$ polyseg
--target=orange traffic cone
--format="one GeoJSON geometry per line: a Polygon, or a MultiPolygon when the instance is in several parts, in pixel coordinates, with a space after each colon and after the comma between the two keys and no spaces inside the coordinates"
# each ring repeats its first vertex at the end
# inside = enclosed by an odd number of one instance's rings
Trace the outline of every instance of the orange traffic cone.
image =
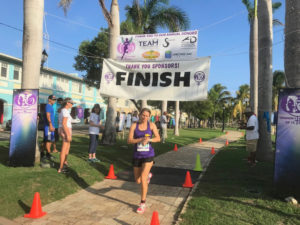
{"type": "Polygon", "coordinates": [[[211,154],[214,155],[215,154],[215,150],[213,146],[211,149],[211,154]]]}
{"type": "Polygon", "coordinates": [[[176,143],[173,150],[173,151],[177,151],[178,150],[177,145],[176,143]]]}
{"type": "Polygon", "coordinates": [[[189,171],[187,171],[186,173],[185,184],[184,182],[183,187],[190,188],[191,188],[195,185],[193,184],[192,183],[191,176],[189,171]]]}
{"type": "Polygon", "coordinates": [[[226,142],[225,145],[228,146],[229,144],[228,140],[226,138],[226,142]]]}
{"type": "Polygon", "coordinates": [[[110,166],[110,167],[108,175],[104,178],[109,179],[117,179],[117,178],[114,173],[114,168],[112,163],[110,166]]]}
{"type": "Polygon", "coordinates": [[[202,143],[202,138],[200,138],[199,141],[199,143],[202,143]]]}
{"type": "Polygon", "coordinates": [[[45,213],[47,212],[43,212],[42,209],[41,205],[40,196],[39,192],[36,192],[34,196],[33,203],[32,201],[32,206],[29,214],[25,214],[24,217],[29,218],[39,218],[47,214],[45,213]]]}
{"type": "Polygon", "coordinates": [[[151,224],[149,225],[159,225],[160,224],[159,219],[158,212],[156,211],[154,211],[152,215],[151,224]]]}

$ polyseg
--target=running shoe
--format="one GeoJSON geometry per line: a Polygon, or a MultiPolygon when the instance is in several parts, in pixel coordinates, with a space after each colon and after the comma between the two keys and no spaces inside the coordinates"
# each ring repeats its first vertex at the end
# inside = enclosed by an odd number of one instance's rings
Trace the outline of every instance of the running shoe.
{"type": "Polygon", "coordinates": [[[101,162],[99,159],[95,158],[91,159],[94,161],[92,162],[101,162]]]}
{"type": "Polygon", "coordinates": [[[148,177],[147,183],[149,184],[153,175],[151,172],[149,172],[148,177]]]}
{"type": "Polygon", "coordinates": [[[87,161],[91,163],[93,163],[94,162],[92,158],[89,158],[87,161]]]}
{"type": "Polygon", "coordinates": [[[140,203],[140,205],[137,210],[137,213],[142,214],[145,212],[146,208],[146,204],[144,203],[140,203]]]}

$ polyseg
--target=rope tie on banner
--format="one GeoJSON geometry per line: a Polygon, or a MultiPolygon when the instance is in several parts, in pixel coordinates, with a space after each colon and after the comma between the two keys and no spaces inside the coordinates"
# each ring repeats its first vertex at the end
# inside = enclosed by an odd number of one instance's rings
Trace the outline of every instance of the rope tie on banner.
{"type": "Polygon", "coordinates": [[[270,117],[270,116],[268,111],[265,111],[263,114],[263,118],[266,120],[267,124],[267,130],[270,134],[271,130],[270,117]]]}

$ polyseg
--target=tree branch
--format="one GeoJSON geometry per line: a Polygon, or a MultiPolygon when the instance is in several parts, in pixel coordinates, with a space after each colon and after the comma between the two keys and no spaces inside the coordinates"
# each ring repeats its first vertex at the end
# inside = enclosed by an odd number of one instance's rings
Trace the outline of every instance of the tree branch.
{"type": "Polygon", "coordinates": [[[113,25],[111,17],[111,15],[108,11],[105,6],[104,0],[98,0],[100,5],[102,9],[102,11],[106,20],[107,20],[109,27],[112,27],[113,25]]]}

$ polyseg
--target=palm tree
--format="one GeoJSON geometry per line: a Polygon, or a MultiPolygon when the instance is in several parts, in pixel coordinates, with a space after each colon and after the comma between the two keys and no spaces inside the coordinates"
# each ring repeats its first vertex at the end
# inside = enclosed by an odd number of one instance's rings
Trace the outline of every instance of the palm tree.
{"type": "Polygon", "coordinates": [[[259,71],[258,75],[259,79],[258,82],[259,86],[258,107],[259,130],[260,136],[258,144],[257,157],[259,161],[272,160],[272,149],[270,127],[268,127],[270,123],[270,118],[272,107],[272,43],[273,39],[272,28],[272,0],[260,0],[258,3],[258,39],[260,48],[258,60],[259,60],[259,71]]]}
{"type": "Polygon", "coordinates": [[[236,95],[235,102],[233,110],[233,116],[235,117],[237,116],[237,112],[238,114],[239,112],[240,120],[242,120],[242,118],[244,110],[247,106],[250,95],[250,88],[248,84],[245,84],[240,86],[238,91],[236,91],[236,95]]]}
{"type": "MultiPolygon", "coordinates": [[[[117,39],[120,34],[119,8],[117,0],[111,0],[111,8],[109,13],[105,5],[104,0],[98,0],[104,15],[104,16],[108,23],[109,29],[110,40],[109,41],[109,57],[113,59],[116,58],[116,53],[117,39]]],[[[116,141],[116,137],[115,120],[117,115],[116,110],[116,98],[112,97],[109,97],[108,102],[107,113],[106,117],[105,130],[102,137],[102,144],[114,144],[116,141]]],[[[66,13],[71,4],[72,0],[61,0],[59,4],[62,7],[66,13]]]]}
{"type": "Polygon", "coordinates": [[[285,42],[284,57],[285,71],[287,82],[287,87],[295,87],[300,88],[300,78],[299,74],[300,68],[300,12],[299,14],[300,8],[300,4],[299,0],[298,1],[292,0],[286,0],[286,4],[285,21],[286,25],[285,30],[285,42]]]}
{"type": "Polygon", "coordinates": [[[133,0],[132,6],[126,6],[125,9],[127,12],[127,20],[131,22],[135,28],[135,30],[145,34],[157,33],[157,28],[166,28],[172,31],[186,30],[189,26],[189,20],[187,14],[180,9],[173,6],[168,8],[169,0],[145,0],[143,5],[141,6],[138,0],[133,0]]]}
{"type": "MultiPolygon", "coordinates": [[[[22,69],[23,73],[21,85],[21,89],[39,89],[39,81],[41,61],[42,54],[43,22],[44,5],[44,1],[36,0],[24,0],[24,17],[23,34],[22,57],[23,62],[22,69]]],[[[39,162],[40,158],[40,153],[39,148],[37,143],[36,146],[35,162],[39,162]]]]}
{"type": "Polygon", "coordinates": [[[221,107],[225,106],[226,101],[230,98],[230,92],[225,90],[227,89],[226,87],[221,85],[222,84],[215,84],[210,90],[208,94],[208,97],[213,104],[213,124],[215,128],[215,120],[216,110],[220,108],[221,107]]]}
{"type": "MultiPolygon", "coordinates": [[[[257,10],[257,0],[254,0],[254,6],[250,0],[242,0],[243,3],[246,7],[248,11],[248,19],[250,26],[250,41],[249,50],[250,72],[250,105],[253,110],[255,114],[257,114],[258,100],[258,31],[257,10]]],[[[281,2],[276,2],[271,5],[274,12],[277,9],[281,6],[281,2]]],[[[273,21],[274,26],[275,25],[282,25],[282,24],[279,20],[275,19],[273,21]]]]}
{"type": "MultiPolygon", "coordinates": [[[[173,32],[187,29],[189,26],[189,20],[187,14],[180,9],[173,6],[168,8],[169,0],[145,0],[143,5],[141,6],[138,0],[133,0],[132,6],[126,6],[125,10],[127,11],[127,21],[133,25],[134,29],[130,26],[128,27],[138,33],[142,33],[146,34],[157,33],[157,28],[166,28],[173,32]]],[[[175,124],[175,134],[179,135],[178,127],[179,123],[177,121],[175,124]]],[[[147,106],[147,101],[142,99],[142,108],[147,106]]],[[[166,106],[168,101],[164,101],[161,106],[166,106]]],[[[177,114],[175,118],[180,118],[177,114]]],[[[162,111],[166,111],[163,107],[162,111]]],[[[179,107],[179,102],[177,106],[179,107]]],[[[179,114],[179,108],[178,112],[179,114]]]]}
{"type": "Polygon", "coordinates": [[[284,88],[285,86],[285,75],[283,71],[281,71],[277,70],[273,72],[273,77],[272,94],[272,109],[273,111],[277,111],[278,105],[278,99],[279,89],[284,88]]]}

